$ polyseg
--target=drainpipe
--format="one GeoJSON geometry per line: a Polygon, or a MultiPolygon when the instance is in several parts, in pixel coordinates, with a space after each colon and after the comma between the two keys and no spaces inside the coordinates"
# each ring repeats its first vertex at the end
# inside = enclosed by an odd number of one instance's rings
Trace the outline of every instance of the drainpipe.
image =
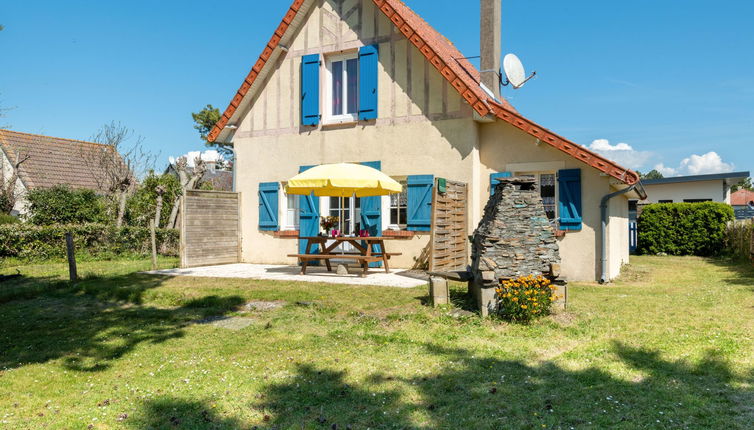
{"type": "Polygon", "coordinates": [[[635,189],[638,184],[638,182],[622,190],[608,194],[602,197],[600,205],[601,215],[601,274],[599,283],[603,284],[609,281],[607,277],[608,270],[607,251],[608,244],[607,231],[608,215],[609,217],[608,208],[608,204],[611,199],[617,196],[625,194],[635,189]]]}

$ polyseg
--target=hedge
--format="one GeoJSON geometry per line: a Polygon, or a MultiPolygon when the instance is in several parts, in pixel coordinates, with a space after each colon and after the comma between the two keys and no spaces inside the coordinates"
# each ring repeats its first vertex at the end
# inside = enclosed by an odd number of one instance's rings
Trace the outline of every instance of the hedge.
{"type": "Polygon", "coordinates": [[[652,254],[665,253],[669,255],[681,255],[714,256],[720,255],[725,251],[726,243],[726,228],[728,223],[734,219],[734,212],[731,206],[723,203],[711,202],[701,203],[673,203],[651,204],[644,207],[638,220],[638,243],[637,252],[641,254],[652,254]]]}
{"type": "MultiPolygon", "coordinates": [[[[22,259],[40,260],[65,257],[65,232],[73,233],[75,247],[78,254],[96,257],[105,257],[121,255],[149,255],[151,249],[150,232],[148,228],[138,227],[124,227],[118,228],[102,224],[36,226],[24,223],[18,224],[0,225],[0,258],[16,257],[22,259]]],[[[179,231],[171,229],[157,229],[156,234],[159,252],[164,255],[178,255],[179,231]]]]}

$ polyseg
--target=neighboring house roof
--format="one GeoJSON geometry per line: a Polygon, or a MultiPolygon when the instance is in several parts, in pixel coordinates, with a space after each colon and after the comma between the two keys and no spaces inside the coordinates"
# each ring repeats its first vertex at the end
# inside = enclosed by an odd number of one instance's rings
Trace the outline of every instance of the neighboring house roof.
{"type": "Polygon", "coordinates": [[[645,186],[662,184],[679,183],[704,181],[715,180],[723,180],[728,181],[729,184],[733,185],[749,177],[751,172],[745,171],[741,171],[739,172],[735,172],[715,174],[711,174],[662,178],[663,179],[642,180],[642,182],[645,186]]]}
{"type": "Polygon", "coordinates": [[[0,129],[0,147],[11,162],[15,161],[19,153],[23,157],[29,157],[21,166],[19,170],[19,177],[25,186],[30,189],[52,187],[58,185],[67,185],[73,188],[81,188],[99,191],[107,191],[101,188],[105,181],[97,178],[104,178],[104,172],[92,163],[87,161],[87,157],[96,155],[95,151],[108,151],[112,150],[110,146],[90,142],[32,134],[0,129]]]}
{"type": "Polygon", "coordinates": [[[212,185],[213,190],[220,191],[232,191],[233,187],[233,172],[226,170],[213,170],[209,170],[203,175],[202,182],[208,183],[212,185]]]}
{"type": "Polygon", "coordinates": [[[731,206],[748,206],[750,202],[754,202],[754,191],[743,189],[741,189],[731,194],[731,206]]]}
{"type": "MultiPolygon", "coordinates": [[[[372,0],[378,8],[395,26],[424,56],[480,116],[490,115],[509,123],[545,143],[629,185],[639,182],[640,178],[637,173],[601,156],[546,129],[519,114],[506,100],[497,100],[481,88],[480,81],[480,73],[471,63],[467,61],[454,45],[414,12],[400,0],[372,0]]],[[[283,19],[227,108],[208,136],[208,141],[215,141],[233,116],[241,103],[296,18],[306,0],[294,0],[283,19]]]]}

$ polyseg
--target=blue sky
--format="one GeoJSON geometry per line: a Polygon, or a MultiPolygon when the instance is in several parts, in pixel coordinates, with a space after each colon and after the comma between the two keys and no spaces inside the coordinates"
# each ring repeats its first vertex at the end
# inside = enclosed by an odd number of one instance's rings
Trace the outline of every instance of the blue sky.
{"type": "MultiPolygon", "coordinates": [[[[503,0],[503,52],[516,52],[528,68],[539,74],[521,90],[505,90],[506,97],[524,115],[578,143],[597,149],[627,165],[645,171],[661,163],[667,174],[709,173],[724,170],[754,170],[754,26],[754,1],[641,0],[626,2],[587,0],[566,2],[556,1],[503,0]]],[[[290,0],[258,1],[145,1],[113,2],[28,0],[0,2],[0,23],[6,27],[0,34],[0,105],[13,108],[0,123],[11,125],[14,130],[87,140],[103,124],[115,119],[135,130],[162,159],[203,147],[189,115],[209,102],[223,110],[283,16],[290,0]]],[[[407,0],[410,5],[470,57],[479,53],[477,1],[407,0]]]]}

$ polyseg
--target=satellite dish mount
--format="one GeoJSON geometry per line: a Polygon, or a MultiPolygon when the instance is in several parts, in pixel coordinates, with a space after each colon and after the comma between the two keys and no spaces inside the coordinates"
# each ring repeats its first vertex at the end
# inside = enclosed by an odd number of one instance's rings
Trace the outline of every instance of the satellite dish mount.
{"type": "Polygon", "coordinates": [[[504,86],[511,85],[515,89],[521,88],[522,86],[536,75],[536,71],[531,73],[527,78],[526,73],[523,65],[519,58],[514,54],[510,53],[505,56],[503,62],[503,69],[506,79],[504,82],[501,75],[501,85],[504,86]]]}

